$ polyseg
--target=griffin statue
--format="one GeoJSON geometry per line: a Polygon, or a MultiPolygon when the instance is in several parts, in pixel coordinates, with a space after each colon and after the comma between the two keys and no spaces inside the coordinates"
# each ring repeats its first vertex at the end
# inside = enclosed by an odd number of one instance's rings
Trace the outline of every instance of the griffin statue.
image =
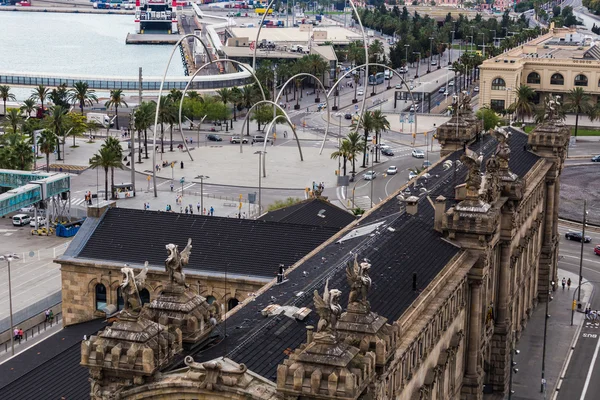
{"type": "Polygon", "coordinates": [[[477,191],[481,188],[482,177],[481,176],[481,165],[483,157],[481,156],[477,157],[477,154],[473,151],[467,148],[465,152],[461,157],[461,162],[466,165],[469,170],[467,178],[466,185],[468,190],[477,191]]]}
{"type": "Polygon", "coordinates": [[[370,289],[372,282],[369,273],[371,266],[367,259],[363,260],[359,265],[358,260],[358,255],[356,255],[353,263],[349,262],[346,269],[346,275],[348,283],[351,289],[349,296],[349,303],[358,302],[368,307],[369,303],[367,299],[367,295],[370,289]]]}
{"type": "Polygon", "coordinates": [[[190,237],[186,246],[183,251],[179,252],[178,250],[178,246],[174,244],[165,245],[169,255],[165,262],[166,271],[169,272],[170,282],[179,284],[187,288],[190,286],[185,283],[185,275],[183,271],[183,267],[188,264],[192,247],[191,243],[192,241],[190,237]]]}
{"type": "Polygon", "coordinates": [[[328,278],[324,290],[323,297],[320,296],[317,290],[315,290],[313,299],[318,314],[320,318],[317,325],[317,334],[321,334],[320,337],[328,337],[336,339],[336,327],[338,319],[342,313],[342,308],[339,302],[342,292],[336,289],[329,290],[328,286],[329,282],[328,278]]]}
{"type": "Polygon", "coordinates": [[[122,295],[124,302],[124,307],[122,312],[132,315],[132,314],[136,314],[142,309],[142,304],[139,291],[144,286],[148,270],[148,262],[145,262],[145,268],[138,274],[134,276],[134,271],[132,268],[126,267],[121,268],[123,279],[120,286],[122,295]]]}

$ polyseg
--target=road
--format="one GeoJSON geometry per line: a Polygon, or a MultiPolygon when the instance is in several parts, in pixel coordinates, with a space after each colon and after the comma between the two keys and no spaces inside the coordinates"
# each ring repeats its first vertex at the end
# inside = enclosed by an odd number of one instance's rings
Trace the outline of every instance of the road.
{"type": "MultiPolygon", "coordinates": [[[[596,361],[600,347],[600,323],[585,322],[580,333],[558,396],[558,400],[571,400],[575,399],[586,400],[596,400],[600,391],[600,363],[596,361]]],[[[591,232],[592,242],[584,245],[583,274],[584,282],[588,282],[597,289],[600,282],[600,258],[593,253],[594,245],[600,241],[600,233],[591,232]]],[[[581,246],[580,242],[572,242],[565,239],[564,234],[570,229],[560,226],[559,231],[561,236],[560,243],[560,256],[559,267],[578,274],[581,246]]],[[[594,295],[591,301],[591,309],[600,310],[600,296],[594,295]]]]}

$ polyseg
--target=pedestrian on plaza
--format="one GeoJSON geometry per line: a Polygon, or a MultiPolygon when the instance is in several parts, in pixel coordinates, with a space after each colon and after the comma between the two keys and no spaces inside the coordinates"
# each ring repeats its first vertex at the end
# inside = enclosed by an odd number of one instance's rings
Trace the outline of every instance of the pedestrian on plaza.
{"type": "Polygon", "coordinates": [[[207,215],[207,211],[206,208],[203,208],[203,215],[207,215]]]}
{"type": "Polygon", "coordinates": [[[199,201],[197,204],[197,209],[198,213],[200,213],[201,205],[199,201]]]}
{"type": "Polygon", "coordinates": [[[241,219],[241,213],[238,212],[238,219],[241,219]]]}
{"type": "Polygon", "coordinates": [[[184,164],[182,160],[180,164],[181,168],[182,170],[184,168],[184,164]]]}
{"type": "Polygon", "coordinates": [[[22,328],[19,328],[19,340],[22,340],[23,338],[23,332],[22,328]]]}
{"type": "Polygon", "coordinates": [[[585,310],[585,319],[590,319],[591,315],[591,308],[588,306],[585,310]]]}
{"type": "Polygon", "coordinates": [[[143,209],[146,210],[147,206],[146,208],[146,203],[144,202],[143,209]]]}
{"type": "Polygon", "coordinates": [[[45,312],[45,321],[48,322],[49,322],[49,319],[50,311],[48,308],[45,312]]]}
{"type": "Polygon", "coordinates": [[[189,205],[189,209],[192,210],[193,210],[193,204],[190,203],[189,205]]]}
{"type": "Polygon", "coordinates": [[[173,191],[174,189],[174,185],[172,181],[170,184],[170,190],[173,191]]]}
{"type": "Polygon", "coordinates": [[[189,210],[187,206],[186,206],[185,210],[185,214],[188,214],[189,212],[189,210]]]}
{"type": "Polygon", "coordinates": [[[571,283],[571,279],[569,278],[567,281],[567,285],[569,291],[570,289],[571,283]]]}
{"type": "Polygon", "coordinates": [[[146,203],[146,209],[149,210],[150,208],[150,203],[148,203],[150,202],[146,203]]]}
{"type": "Polygon", "coordinates": [[[590,313],[590,319],[595,321],[597,318],[597,310],[592,310],[590,313]]]}
{"type": "Polygon", "coordinates": [[[246,214],[244,211],[242,214],[242,218],[245,219],[246,219],[246,214]]]}
{"type": "Polygon", "coordinates": [[[54,315],[52,310],[50,310],[49,315],[49,321],[51,324],[54,318],[54,315]]]}
{"type": "Polygon", "coordinates": [[[210,216],[213,216],[214,214],[214,209],[211,205],[210,210],[210,216]]]}
{"type": "Polygon", "coordinates": [[[19,329],[17,328],[15,328],[13,332],[15,342],[17,340],[19,340],[19,329]]]}
{"type": "Polygon", "coordinates": [[[190,207],[190,214],[193,215],[193,207],[190,207]]]}
{"type": "Polygon", "coordinates": [[[566,280],[564,276],[562,279],[562,285],[563,291],[565,290],[566,282],[566,280]]]}
{"type": "Polygon", "coordinates": [[[183,213],[183,207],[180,207],[180,213],[183,213]]]}

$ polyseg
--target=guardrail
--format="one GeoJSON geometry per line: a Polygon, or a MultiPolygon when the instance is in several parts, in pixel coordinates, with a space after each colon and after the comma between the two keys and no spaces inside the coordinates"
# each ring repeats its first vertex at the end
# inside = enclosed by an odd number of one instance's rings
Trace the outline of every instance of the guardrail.
{"type": "MultiPolygon", "coordinates": [[[[53,319],[47,322],[43,313],[31,319],[42,319],[42,322],[37,323],[34,325],[25,329],[21,326],[14,326],[23,329],[23,339],[15,340],[14,344],[15,346],[39,336],[52,327],[60,323],[62,319],[62,314],[60,311],[55,314],[53,319]]],[[[3,341],[0,344],[0,355],[11,351],[11,341],[10,337],[13,336],[13,332],[7,331],[2,333],[1,337],[3,341]]]]}

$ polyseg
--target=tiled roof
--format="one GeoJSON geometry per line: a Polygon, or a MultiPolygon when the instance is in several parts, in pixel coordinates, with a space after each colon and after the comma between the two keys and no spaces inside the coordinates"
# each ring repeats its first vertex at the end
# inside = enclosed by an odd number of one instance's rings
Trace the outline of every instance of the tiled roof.
{"type": "MultiPolygon", "coordinates": [[[[425,288],[459,250],[433,230],[434,210],[423,195],[418,202],[418,214],[412,216],[405,213],[400,214],[397,200],[393,198],[382,204],[360,222],[359,226],[364,228],[375,223],[383,223],[374,233],[330,244],[287,275],[288,281],[281,285],[273,286],[247,304],[216,329],[227,333],[227,337],[214,347],[202,350],[192,356],[199,362],[226,355],[236,361],[245,363],[249,369],[275,382],[277,365],[293,350],[306,340],[306,325],[316,325],[318,317],[314,311],[302,322],[283,316],[264,318],[259,311],[269,304],[315,307],[312,300],[314,289],[322,293],[326,278],[330,278],[329,286],[343,291],[342,302],[345,307],[349,290],[344,271],[346,261],[352,260],[354,254],[371,259],[373,286],[369,298],[373,310],[391,321],[398,319],[420,293],[412,291],[412,273],[417,272],[417,289],[425,288]]],[[[73,369],[79,370],[79,346],[72,346],[49,362],[44,363],[21,379],[15,380],[13,384],[3,387],[4,372],[19,360],[12,360],[0,367],[0,398],[28,398],[19,395],[37,390],[38,382],[47,382],[51,377],[59,382],[63,393],[87,393],[83,396],[68,395],[65,399],[88,398],[89,388],[88,373],[69,375],[73,369]]],[[[464,182],[467,170],[463,165],[455,174],[452,168],[444,172],[441,162],[430,171],[429,196],[434,198],[441,194],[450,199],[453,195],[453,184],[464,182]]],[[[526,136],[516,130],[511,139],[511,169],[522,177],[539,158],[525,150],[526,136]]],[[[482,142],[474,144],[470,149],[483,152],[486,158],[494,152],[496,141],[486,134],[482,142]]],[[[462,150],[449,155],[450,159],[460,158],[462,150]]],[[[54,391],[50,395],[41,397],[52,399],[57,398],[54,391]]]]}
{"type": "Polygon", "coordinates": [[[23,399],[76,400],[89,398],[90,387],[88,382],[89,370],[79,365],[81,357],[81,342],[84,335],[91,336],[107,324],[102,320],[94,320],[88,322],[67,327],[0,365],[0,399],[23,399]]]}
{"type": "Polygon", "coordinates": [[[337,232],[335,228],[243,219],[228,218],[116,208],[108,210],[79,254],[78,258],[103,260],[134,264],[140,264],[147,260],[151,265],[163,267],[167,254],[165,244],[174,243],[184,249],[188,238],[192,238],[192,255],[186,269],[191,270],[233,274],[248,276],[272,278],[276,276],[279,264],[290,265],[296,262],[337,232]]]}
{"type": "Polygon", "coordinates": [[[267,213],[260,217],[260,220],[308,225],[315,226],[321,226],[341,229],[355,220],[354,215],[336,206],[325,200],[319,199],[309,199],[290,206],[275,210],[267,213]]]}

